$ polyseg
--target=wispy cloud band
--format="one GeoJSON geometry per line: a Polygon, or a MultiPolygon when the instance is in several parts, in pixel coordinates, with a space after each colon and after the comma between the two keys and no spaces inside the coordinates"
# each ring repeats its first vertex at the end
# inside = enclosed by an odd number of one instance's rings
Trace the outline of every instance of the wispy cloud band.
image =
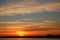
{"type": "Polygon", "coordinates": [[[50,24],[53,22],[57,22],[55,21],[45,21],[40,23],[32,22],[23,22],[18,21],[14,22],[0,22],[1,26],[4,26],[2,27],[0,27],[1,30],[1,28],[6,29],[4,27],[8,28],[12,28],[10,29],[15,28],[13,29],[22,28],[60,28],[60,24],[50,24]],[[45,22],[49,22],[50,23],[45,23],[45,22]]]}
{"type": "Polygon", "coordinates": [[[60,9],[60,2],[54,2],[56,3],[52,2],[43,4],[37,3],[36,4],[35,0],[31,1],[33,0],[27,2],[23,1],[19,3],[14,3],[16,4],[12,3],[14,4],[8,4],[4,6],[0,6],[0,15],[8,15],[21,14],[34,13],[47,11],[59,11],[60,9]]]}

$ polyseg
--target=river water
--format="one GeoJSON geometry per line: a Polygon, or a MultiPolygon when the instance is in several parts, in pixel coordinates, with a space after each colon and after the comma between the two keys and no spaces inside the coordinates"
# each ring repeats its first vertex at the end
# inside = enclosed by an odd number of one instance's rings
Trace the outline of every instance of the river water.
{"type": "Polygon", "coordinates": [[[0,38],[0,40],[60,40],[60,38],[0,38]]]}

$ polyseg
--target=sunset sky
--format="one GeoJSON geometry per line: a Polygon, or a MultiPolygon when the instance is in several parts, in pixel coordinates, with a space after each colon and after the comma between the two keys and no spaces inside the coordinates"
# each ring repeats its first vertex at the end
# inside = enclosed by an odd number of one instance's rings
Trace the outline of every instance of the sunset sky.
{"type": "MultiPolygon", "coordinates": [[[[0,0],[0,31],[6,29],[9,30],[15,30],[20,28],[23,29],[25,28],[30,29],[30,28],[33,29],[31,28],[36,29],[38,30],[39,28],[46,28],[44,29],[53,28],[58,28],[56,29],[60,28],[60,0],[0,0]]],[[[58,31],[59,32],[60,34],[60,31],[58,31]]],[[[41,29],[41,30],[42,30],[43,29],[41,29]]],[[[0,33],[1,33],[2,32],[0,32],[0,33]]]]}

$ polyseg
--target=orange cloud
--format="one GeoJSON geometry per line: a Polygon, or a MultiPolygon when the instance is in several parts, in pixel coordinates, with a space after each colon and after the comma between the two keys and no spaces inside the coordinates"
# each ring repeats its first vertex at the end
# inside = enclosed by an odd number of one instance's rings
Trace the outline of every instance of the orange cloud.
{"type": "Polygon", "coordinates": [[[0,36],[22,36],[23,35],[23,36],[46,36],[46,35],[51,34],[52,35],[60,34],[60,29],[57,30],[56,29],[55,30],[54,29],[52,30],[52,29],[47,29],[47,30],[44,29],[44,30],[43,29],[33,29],[34,31],[32,31],[32,29],[29,29],[29,30],[27,28],[26,31],[24,30],[21,31],[21,29],[20,30],[2,30],[2,31],[0,31],[0,36]],[[39,31],[36,31],[36,30],[39,30],[39,31]],[[29,31],[30,30],[30,31],[29,31]],[[25,33],[25,34],[24,34],[25,33]]]}

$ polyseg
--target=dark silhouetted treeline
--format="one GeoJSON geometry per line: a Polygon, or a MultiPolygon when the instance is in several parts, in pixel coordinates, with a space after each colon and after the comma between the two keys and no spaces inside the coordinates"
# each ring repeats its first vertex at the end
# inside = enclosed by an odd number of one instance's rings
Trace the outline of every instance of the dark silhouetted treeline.
{"type": "Polygon", "coordinates": [[[47,35],[45,36],[0,36],[0,38],[60,38],[60,35],[47,35]]]}

